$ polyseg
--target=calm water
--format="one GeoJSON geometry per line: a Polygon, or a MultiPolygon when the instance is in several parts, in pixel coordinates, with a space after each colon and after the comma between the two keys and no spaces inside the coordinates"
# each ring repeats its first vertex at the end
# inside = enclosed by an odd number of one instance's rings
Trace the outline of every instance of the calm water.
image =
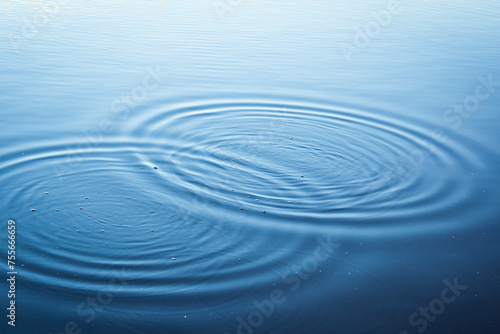
{"type": "Polygon", "coordinates": [[[6,0],[0,6],[0,199],[2,262],[2,333],[248,333],[498,333],[500,313],[499,208],[500,118],[499,3],[494,1],[373,1],[343,2],[237,1],[20,1],[6,0]],[[16,299],[7,297],[8,219],[16,221],[16,299]],[[6,307],[16,300],[16,327],[9,326],[6,307]]]}

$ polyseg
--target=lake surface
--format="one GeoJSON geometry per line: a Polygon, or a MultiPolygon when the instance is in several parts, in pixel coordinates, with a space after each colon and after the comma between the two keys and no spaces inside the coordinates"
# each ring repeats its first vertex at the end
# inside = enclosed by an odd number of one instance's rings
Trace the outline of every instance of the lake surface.
{"type": "Polygon", "coordinates": [[[217,334],[250,333],[498,333],[500,314],[500,202],[500,120],[499,3],[494,1],[327,1],[305,2],[247,0],[169,1],[6,1],[0,5],[0,205],[2,261],[2,333],[212,333],[217,334]],[[8,297],[10,270],[7,264],[9,220],[15,221],[15,297],[8,297]],[[16,300],[15,328],[7,323],[10,300],[16,300]]]}

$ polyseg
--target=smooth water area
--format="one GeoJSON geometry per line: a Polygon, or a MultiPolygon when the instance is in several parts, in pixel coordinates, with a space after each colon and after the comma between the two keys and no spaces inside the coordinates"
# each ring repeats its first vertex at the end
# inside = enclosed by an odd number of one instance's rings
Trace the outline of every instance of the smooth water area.
{"type": "MultiPolygon", "coordinates": [[[[169,1],[5,1],[0,5],[0,210],[3,277],[7,278],[8,220],[16,221],[16,327],[2,313],[1,333],[417,333],[497,333],[500,325],[499,197],[500,43],[500,2],[412,1],[304,2],[247,0],[169,1]]],[[[7,280],[2,279],[2,309],[9,305],[7,280]]]]}

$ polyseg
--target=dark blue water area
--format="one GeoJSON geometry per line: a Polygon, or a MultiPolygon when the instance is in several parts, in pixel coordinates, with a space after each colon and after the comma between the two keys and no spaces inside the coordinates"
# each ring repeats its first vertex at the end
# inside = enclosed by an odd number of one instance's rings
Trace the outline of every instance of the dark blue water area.
{"type": "Polygon", "coordinates": [[[479,334],[498,333],[500,324],[499,167],[500,46],[498,42],[500,5],[495,2],[367,1],[350,2],[228,1],[7,1],[0,6],[0,241],[2,252],[1,315],[0,333],[147,333],[212,333],[216,334],[289,333],[464,333],[479,334]],[[15,237],[15,259],[8,263],[9,244],[15,237]],[[15,300],[15,323],[7,309],[15,300]]]}

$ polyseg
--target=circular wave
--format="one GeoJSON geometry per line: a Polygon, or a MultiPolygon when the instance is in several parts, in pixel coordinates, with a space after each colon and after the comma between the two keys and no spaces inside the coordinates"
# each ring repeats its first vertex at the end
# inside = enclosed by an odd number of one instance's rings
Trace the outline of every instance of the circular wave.
{"type": "MultiPolygon", "coordinates": [[[[42,142],[36,147],[20,147],[2,152],[0,180],[8,197],[5,201],[7,207],[25,209],[17,214],[25,279],[50,290],[65,289],[84,296],[100,291],[111,282],[123,282],[114,298],[130,304],[139,296],[148,300],[147,309],[152,318],[173,317],[188,314],[202,316],[209,308],[212,320],[216,318],[232,327],[235,314],[245,315],[248,310],[248,301],[282,281],[291,264],[301,263],[313,254],[317,234],[334,234],[340,240],[353,233],[426,233],[433,229],[458,228],[439,224],[440,217],[447,215],[449,222],[455,206],[472,207],[471,197],[480,196],[472,181],[465,182],[456,175],[468,175],[481,164],[475,144],[462,138],[435,140],[422,124],[376,116],[358,111],[317,105],[229,102],[178,106],[145,112],[131,121],[129,128],[120,134],[82,145],[79,141],[42,142]],[[165,303],[175,301],[175,306],[165,308],[165,303]]],[[[339,298],[352,299],[342,290],[347,286],[389,290],[383,283],[339,255],[334,255],[322,271],[341,278],[342,284],[317,297],[317,301],[339,298]],[[358,273],[354,281],[351,272],[358,273]]],[[[282,319],[299,316],[300,310],[286,309],[288,315],[282,319]]],[[[391,316],[378,314],[384,326],[391,316]]],[[[323,290],[303,288],[310,295],[323,290]]],[[[367,314],[376,312],[366,305],[367,314]]]]}
{"type": "MultiPolygon", "coordinates": [[[[227,213],[242,208],[247,215],[258,215],[265,212],[265,221],[272,219],[298,227],[298,223],[353,226],[351,224],[374,223],[400,225],[432,220],[444,213],[450,213],[457,201],[457,195],[475,191],[472,184],[464,184],[456,177],[472,173],[481,162],[476,153],[479,147],[468,139],[436,136],[433,128],[427,125],[376,116],[358,111],[314,105],[231,102],[180,106],[153,112],[151,117],[141,117],[130,131],[132,137],[155,139],[159,142],[177,147],[172,154],[139,154],[142,163],[163,166],[165,179],[176,177],[176,183],[193,192],[194,198],[218,207],[227,213]],[[430,169],[439,173],[427,173],[430,169]]],[[[460,199],[462,206],[468,204],[460,199]]]]}

